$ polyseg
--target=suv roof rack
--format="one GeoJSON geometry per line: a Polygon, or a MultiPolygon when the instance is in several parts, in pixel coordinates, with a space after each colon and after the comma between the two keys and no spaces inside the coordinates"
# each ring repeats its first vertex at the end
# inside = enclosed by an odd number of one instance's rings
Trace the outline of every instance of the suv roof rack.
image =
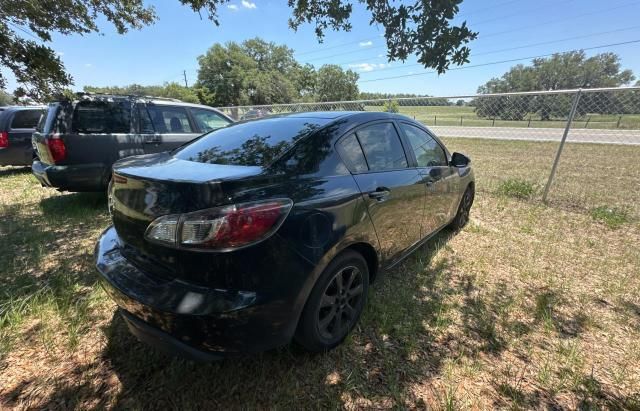
{"type": "Polygon", "coordinates": [[[182,100],[173,98],[165,97],[148,96],[144,95],[124,94],[103,93],[87,92],[77,92],[74,94],[78,97],[94,96],[97,97],[106,97],[123,98],[138,99],[157,100],[177,102],[183,102],[182,100]]]}

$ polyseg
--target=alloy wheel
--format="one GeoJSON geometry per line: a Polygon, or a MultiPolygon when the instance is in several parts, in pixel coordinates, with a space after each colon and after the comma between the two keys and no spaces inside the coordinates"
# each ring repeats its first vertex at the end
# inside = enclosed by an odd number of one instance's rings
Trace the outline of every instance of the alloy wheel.
{"type": "Polygon", "coordinates": [[[356,266],[347,266],[338,271],[328,284],[321,298],[317,317],[319,334],[326,340],[333,340],[340,339],[346,335],[357,319],[362,308],[363,294],[364,288],[362,272],[356,266]]]}

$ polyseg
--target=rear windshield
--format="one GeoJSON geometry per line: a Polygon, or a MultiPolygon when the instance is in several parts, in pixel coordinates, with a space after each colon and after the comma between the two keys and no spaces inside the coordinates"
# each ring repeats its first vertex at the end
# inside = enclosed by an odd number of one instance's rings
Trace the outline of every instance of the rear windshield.
{"type": "Polygon", "coordinates": [[[131,105],[130,101],[81,101],[76,104],[73,115],[72,126],[74,132],[85,133],[130,133],[131,105]]]}
{"type": "Polygon", "coordinates": [[[308,118],[274,118],[251,122],[235,124],[225,128],[215,130],[181,149],[176,153],[176,157],[185,160],[206,163],[251,166],[268,166],[298,140],[332,120],[328,119],[308,118]]]}
{"type": "Polygon", "coordinates": [[[39,120],[42,115],[43,111],[41,110],[30,109],[28,110],[20,110],[15,113],[10,126],[11,129],[33,129],[38,124],[39,120]]]}

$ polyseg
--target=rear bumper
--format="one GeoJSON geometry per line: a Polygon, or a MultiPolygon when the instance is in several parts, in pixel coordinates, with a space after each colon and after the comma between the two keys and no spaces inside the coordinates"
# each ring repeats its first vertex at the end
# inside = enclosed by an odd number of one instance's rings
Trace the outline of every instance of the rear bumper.
{"type": "Polygon", "coordinates": [[[106,184],[108,176],[110,172],[110,168],[101,163],[96,163],[77,165],[62,165],[58,166],[45,164],[38,160],[32,162],[32,171],[34,175],[43,186],[52,187],[62,190],[73,191],[102,191],[106,189],[106,184]]]}
{"type": "Polygon", "coordinates": [[[120,308],[131,332],[144,342],[171,353],[178,353],[189,358],[202,361],[237,354],[263,351],[287,344],[291,339],[297,323],[299,312],[293,308],[289,298],[276,298],[249,291],[231,291],[204,287],[177,280],[168,280],[145,274],[123,257],[120,251],[120,241],[114,228],[110,227],[101,236],[96,246],[96,267],[100,274],[102,286],[120,308]]]}

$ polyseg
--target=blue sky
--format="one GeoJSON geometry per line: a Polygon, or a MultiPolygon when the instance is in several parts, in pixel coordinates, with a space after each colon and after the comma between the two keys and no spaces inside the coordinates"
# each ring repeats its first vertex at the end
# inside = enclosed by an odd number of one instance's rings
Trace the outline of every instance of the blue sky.
{"type": "MultiPolygon", "coordinates": [[[[232,0],[220,9],[220,27],[215,25],[175,0],[146,1],[156,8],[159,19],[154,25],[120,36],[104,23],[102,35],[76,36],[54,35],[51,47],[58,52],[75,81],[75,90],[85,85],[161,84],[170,81],[182,81],[182,71],[186,70],[189,83],[193,83],[197,76],[197,58],[216,42],[240,41],[257,36],[295,49],[298,61],[318,67],[328,62],[359,71],[361,91],[398,92],[437,95],[456,95],[474,93],[479,85],[509,69],[515,62],[453,70],[443,75],[428,74],[392,79],[376,80],[381,78],[430,72],[418,66],[413,58],[404,63],[387,63],[381,27],[369,25],[369,15],[361,5],[356,5],[352,18],[353,28],[351,32],[327,32],[324,44],[318,44],[312,28],[307,25],[294,32],[288,28],[287,21],[290,11],[285,1],[232,0]]],[[[470,45],[472,52],[469,66],[640,39],[640,1],[624,0],[599,1],[595,0],[464,0],[458,19],[465,19],[471,28],[479,32],[479,38],[470,45]],[[501,50],[522,46],[526,47],[505,51],[501,50]]],[[[640,43],[587,51],[589,55],[612,50],[621,56],[623,66],[640,75],[640,43]]],[[[15,87],[15,82],[9,81],[9,91],[15,87]]]]}

